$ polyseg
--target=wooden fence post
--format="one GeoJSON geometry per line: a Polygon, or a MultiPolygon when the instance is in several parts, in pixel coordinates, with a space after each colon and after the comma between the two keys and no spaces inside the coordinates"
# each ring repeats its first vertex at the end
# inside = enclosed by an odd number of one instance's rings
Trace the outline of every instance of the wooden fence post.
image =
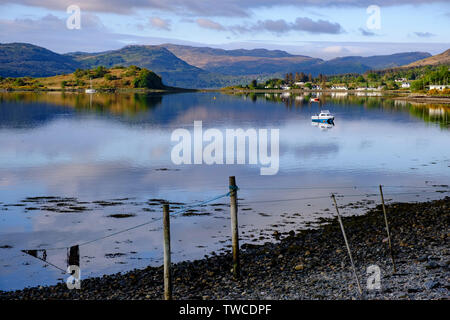
{"type": "Polygon", "coordinates": [[[359,279],[357,275],[355,266],[353,260],[349,245],[347,239],[345,232],[344,226],[342,222],[342,220],[340,216],[336,200],[334,194],[332,194],[332,198],[334,202],[334,203],[337,213],[338,220],[340,225],[341,229],[350,259],[351,264],[357,283],[358,289],[361,296],[362,294],[362,290],[360,284],[359,279]]]}
{"type": "Polygon", "coordinates": [[[382,185],[379,186],[381,198],[383,211],[386,229],[388,240],[389,249],[391,258],[392,260],[394,273],[396,272],[396,268],[391,242],[390,232],[388,223],[387,216],[384,199],[382,188],[382,185]]]}
{"type": "Polygon", "coordinates": [[[170,267],[171,269],[170,234],[170,220],[169,205],[164,203],[163,208],[163,222],[164,244],[164,300],[172,300],[172,285],[171,272],[170,267]]]}
{"type": "Polygon", "coordinates": [[[229,177],[230,201],[231,227],[232,237],[232,243],[233,265],[233,273],[235,278],[239,278],[240,276],[239,246],[238,219],[237,215],[238,211],[237,202],[237,188],[235,179],[234,175],[229,177]]]}

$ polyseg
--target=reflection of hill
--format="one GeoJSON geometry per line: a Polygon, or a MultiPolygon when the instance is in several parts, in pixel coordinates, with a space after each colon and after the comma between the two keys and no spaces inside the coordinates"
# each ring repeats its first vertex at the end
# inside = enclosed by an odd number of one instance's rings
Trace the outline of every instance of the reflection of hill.
{"type": "Polygon", "coordinates": [[[48,93],[16,92],[11,93],[0,93],[0,126],[27,127],[34,127],[45,123],[55,118],[64,114],[82,113],[83,114],[100,114],[104,116],[110,116],[120,120],[132,122],[135,121],[139,122],[139,118],[162,103],[162,96],[155,94],[101,94],[89,95],[85,94],[52,92],[48,93]]]}
{"type": "MultiPolygon", "coordinates": [[[[293,108],[300,109],[305,108],[310,109],[315,112],[321,108],[329,108],[331,104],[339,106],[340,110],[347,110],[352,111],[351,116],[354,120],[363,115],[355,112],[354,107],[358,107],[362,106],[366,109],[385,111],[390,111],[392,119],[401,121],[405,113],[407,113],[430,123],[438,123],[443,128],[450,128],[449,116],[450,110],[450,106],[442,104],[418,103],[412,103],[404,101],[394,100],[387,97],[346,95],[341,96],[334,94],[320,94],[320,103],[311,103],[310,100],[312,96],[309,94],[304,95],[284,92],[282,93],[235,93],[234,96],[239,96],[245,99],[255,102],[259,100],[269,101],[285,105],[288,110],[293,108]]],[[[377,115],[375,112],[370,115],[376,119],[377,115]]],[[[380,113],[379,117],[386,117],[380,113]]]]}
{"type": "Polygon", "coordinates": [[[128,125],[177,126],[192,125],[194,120],[202,120],[206,122],[217,120],[224,121],[248,121],[262,126],[274,124],[285,117],[285,109],[303,113],[307,115],[318,112],[321,108],[333,110],[334,105],[339,113],[339,118],[354,120],[365,119],[382,120],[388,117],[393,121],[410,121],[412,115],[427,122],[440,124],[441,128],[449,128],[448,116],[450,107],[444,105],[428,104],[413,104],[383,97],[356,96],[350,95],[343,97],[321,94],[319,103],[310,103],[311,96],[295,94],[258,94],[252,93],[235,95],[212,93],[141,94],[137,93],[106,94],[88,94],[51,92],[47,93],[13,92],[11,93],[0,93],[0,127],[30,128],[42,125],[64,115],[80,116],[99,115],[102,120],[118,121],[128,125]]]}

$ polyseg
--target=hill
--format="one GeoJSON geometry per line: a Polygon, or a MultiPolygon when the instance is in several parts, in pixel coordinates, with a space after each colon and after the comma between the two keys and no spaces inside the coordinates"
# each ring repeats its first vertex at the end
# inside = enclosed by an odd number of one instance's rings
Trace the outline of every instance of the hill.
{"type": "Polygon", "coordinates": [[[322,62],[323,60],[300,55],[293,55],[281,50],[276,50],[258,49],[248,50],[244,49],[230,50],[219,49],[207,47],[197,47],[169,44],[164,44],[160,46],[169,50],[176,56],[192,65],[214,73],[219,73],[227,75],[269,75],[277,73],[285,73],[296,69],[300,69],[322,62]]]}
{"type": "Polygon", "coordinates": [[[93,88],[99,90],[122,89],[140,88],[158,90],[163,90],[174,89],[164,85],[160,76],[147,69],[134,66],[126,67],[115,67],[108,69],[101,66],[94,69],[85,69],[87,70],[78,69],[73,73],[48,77],[33,78],[29,77],[15,78],[6,78],[0,79],[0,88],[16,89],[23,90],[37,89],[46,90],[57,90],[61,89],[70,90],[77,90],[89,88],[91,84],[93,88]]]}
{"type": "Polygon", "coordinates": [[[147,45],[130,45],[121,49],[91,54],[87,53],[70,53],[66,55],[81,63],[80,64],[82,68],[91,68],[99,66],[111,67],[120,65],[125,66],[135,65],[149,69],[163,77],[165,85],[188,88],[211,87],[215,86],[219,87],[227,83],[226,77],[214,74],[191,65],[176,56],[164,47],[147,45]]]}
{"type": "Polygon", "coordinates": [[[406,67],[414,67],[431,65],[450,64],[450,49],[449,49],[444,52],[418,61],[416,61],[405,66],[406,67]]]}
{"type": "Polygon", "coordinates": [[[350,56],[337,58],[327,61],[302,55],[295,55],[279,50],[254,49],[250,50],[241,49],[235,50],[228,50],[205,47],[197,47],[169,44],[164,44],[160,46],[166,48],[179,58],[199,68],[212,72],[233,75],[262,75],[275,76],[290,72],[299,72],[310,73],[314,76],[320,74],[363,73],[372,69],[380,69],[394,67],[403,65],[432,56],[428,53],[420,52],[409,52],[386,55],[381,55],[365,57],[359,56],[350,56]]]}
{"type": "Polygon", "coordinates": [[[403,53],[400,53],[388,55],[379,55],[366,57],[358,56],[353,56],[341,57],[326,61],[322,63],[312,66],[304,71],[309,72],[315,75],[320,73],[328,75],[342,74],[347,73],[363,73],[369,70],[374,70],[390,68],[401,66],[431,56],[429,53],[419,52],[407,52],[403,53]]]}
{"type": "Polygon", "coordinates": [[[430,57],[429,53],[415,52],[402,53],[387,55],[366,57],[354,56],[337,58],[328,61],[301,55],[294,55],[281,50],[274,50],[258,49],[248,50],[244,49],[228,50],[205,47],[197,47],[168,44],[162,45],[131,45],[120,49],[94,53],[77,52],[64,54],[59,54],[35,45],[19,43],[0,44],[0,77],[42,77],[65,74],[73,72],[78,68],[89,69],[104,66],[109,68],[115,66],[129,66],[134,65],[151,70],[162,77],[165,85],[170,86],[188,88],[212,88],[247,83],[253,79],[261,80],[277,77],[283,77],[285,73],[303,72],[315,76],[322,74],[330,75],[346,73],[363,73],[369,70],[397,67],[430,57]]]}
{"type": "Polygon", "coordinates": [[[25,43],[10,43],[8,44],[0,44],[0,76],[5,77],[20,77],[25,76],[38,77],[53,76],[51,75],[70,73],[74,71],[78,66],[78,64],[72,57],[61,55],[41,47],[25,43]]]}

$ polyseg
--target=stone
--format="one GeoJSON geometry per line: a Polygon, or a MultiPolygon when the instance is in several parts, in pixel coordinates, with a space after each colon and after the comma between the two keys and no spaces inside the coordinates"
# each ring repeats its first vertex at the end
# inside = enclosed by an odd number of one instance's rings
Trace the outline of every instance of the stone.
{"type": "Polygon", "coordinates": [[[299,264],[294,267],[294,268],[296,271],[300,271],[304,269],[304,265],[303,264],[299,264]]]}
{"type": "Polygon", "coordinates": [[[429,290],[439,287],[439,282],[433,280],[429,280],[424,283],[424,287],[428,290],[429,290]]]}

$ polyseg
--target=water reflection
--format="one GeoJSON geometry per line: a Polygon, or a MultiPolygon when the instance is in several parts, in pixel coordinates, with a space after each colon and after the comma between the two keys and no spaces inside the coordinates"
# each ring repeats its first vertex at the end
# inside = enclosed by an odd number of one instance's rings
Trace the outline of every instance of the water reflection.
{"type": "MultiPolygon", "coordinates": [[[[24,256],[14,257],[23,249],[42,249],[51,246],[71,246],[160,216],[160,205],[150,205],[152,198],[184,203],[203,200],[227,192],[228,176],[235,175],[239,186],[240,220],[243,242],[269,242],[274,231],[298,230],[321,218],[330,216],[330,191],[345,196],[338,198],[341,204],[352,203],[342,214],[361,213],[366,206],[377,204],[377,185],[386,185],[386,198],[400,201],[422,200],[442,197],[449,188],[432,186],[446,185],[450,179],[450,152],[444,147],[450,139],[448,128],[448,105],[409,104],[382,97],[367,97],[322,95],[319,103],[310,103],[311,95],[258,94],[232,95],[213,93],[184,93],[169,95],[119,94],[66,94],[8,93],[0,96],[0,290],[55,282],[62,275],[24,256]],[[194,120],[202,120],[204,128],[280,128],[280,172],[275,176],[259,176],[259,166],[239,165],[173,165],[170,159],[171,144],[170,137],[173,129],[182,127],[191,130],[194,120]],[[337,118],[334,128],[311,126],[311,115],[328,108],[337,118]],[[36,196],[58,197],[57,210],[48,204],[38,205],[23,201],[36,196]],[[286,201],[298,198],[310,200],[286,201]]],[[[160,225],[156,224],[80,249],[80,263],[85,276],[128,270],[161,262],[161,240],[160,225]]],[[[183,216],[173,220],[174,261],[199,258],[212,251],[223,252],[229,244],[229,215],[226,198],[220,206],[206,208],[208,215],[183,216]]],[[[67,251],[49,252],[46,261],[61,266],[66,265],[67,251]]]]}
{"type": "Polygon", "coordinates": [[[334,122],[331,124],[327,123],[313,122],[312,121],[311,125],[317,127],[322,131],[326,131],[332,128],[333,128],[334,124],[334,122]]]}

